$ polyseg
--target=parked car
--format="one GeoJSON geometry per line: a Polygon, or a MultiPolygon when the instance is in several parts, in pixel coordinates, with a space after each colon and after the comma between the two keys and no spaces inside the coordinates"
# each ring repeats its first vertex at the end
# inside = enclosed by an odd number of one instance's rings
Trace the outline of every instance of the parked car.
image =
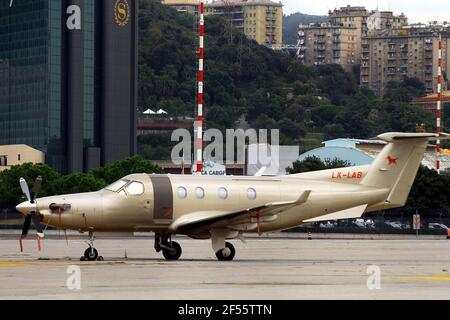
{"type": "Polygon", "coordinates": [[[450,229],[445,225],[440,223],[429,223],[428,226],[429,229],[440,230],[446,230],[450,229]]]}
{"type": "Polygon", "coordinates": [[[405,228],[403,226],[400,222],[390,221],[386,221],[385,224],[397,230],[401,230],[405,228]]]}

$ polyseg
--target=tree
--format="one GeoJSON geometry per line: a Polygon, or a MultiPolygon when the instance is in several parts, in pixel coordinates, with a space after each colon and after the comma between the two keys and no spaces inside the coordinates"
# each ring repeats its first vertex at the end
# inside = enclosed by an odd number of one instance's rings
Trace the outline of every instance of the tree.
{"type": "Polygon", "coordinates": [[[0,207],[4,208],[9,207],[14,207],[23,200],[24,202],[25,199],[22,194],[21,188],[19,182],[22,177],[27,181],[30,190],[32,189],[37,177],[40,176],[43,178],[43,184],[39,196],[42,197],[51,195],[53,190],[50,186],[51,182],[59,178],[61,175],[48,166],[43,164],[36,164],[26,163],[26,164],[14,166],[7,170],[0,172],[0,207]]]}
{"type": "Polygon", "coordinates": [[[98,179],[92,174],[79,173],[66,176],[62,176],[54,180],[49,183],[49,189],[52,190],[52,195],[71,194],[79,193],[92,192],[97,191],[103,188],[108,184],[102,179],[98,179]]]}
{"type": "Polygon", "coordinates": [[[347,161],[342,160],[337,158],[331,159],[325,159],[324,163],[319,157],[313,156],[309,156],[305,160],[299,161],[294,162],[292,167],[287,168],[287,172],[290,174],[294,174],[299,173],[315,171],[338,168],[348,167],[352,165],[347,161]]]}
{"type": "Polygon", "coordinates": [[[95,169],[91,172],[93,176],[97,179],[104,180],[108,185],[128,175],[136,173],[146,173],[150,174],[155,173],[163,173],[162,168],[145,159],[141,156],[136,156],[126,159],[117,161],[110,165],[102,167],[95,169]]]}

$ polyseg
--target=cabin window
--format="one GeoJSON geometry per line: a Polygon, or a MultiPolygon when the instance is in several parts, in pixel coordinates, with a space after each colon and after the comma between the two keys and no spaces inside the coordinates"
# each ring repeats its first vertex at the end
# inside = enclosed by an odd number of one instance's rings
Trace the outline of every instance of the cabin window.
{"type": "Polygon", "coordinates": [[[254,201],[252,200],[256,200],[257,194],[255,189],[251,188],[250,187],[247,191],[247,195],[248,199],[254,201]]]}
{"type": "Polygon", "coordinates": [[[218,194],[220,199],[225,200],[228,198],[228,193],[227,189],[226,189],[222,187],[218,189],[218,194]]]}
{"type": "Polygon", "coordinates": [[[197,199],[203,199],[205,196],[205,190],[203,188],[199,187],[197,187],[195,192],[196,194],[197,199]]]}
{"type": "Polygon", "coordinates": [[[144,186],[143,184],[139,182],[134,181],[125,187],[126,190],[129,195],[142,195],[144,192],[144,186]]]}
{"type": "Polygon", "coordinates": [[[177,190],[178,197],[181,199],[186,199],[187,197],[187,189],[183,187],[179,187],[177,190]]]}

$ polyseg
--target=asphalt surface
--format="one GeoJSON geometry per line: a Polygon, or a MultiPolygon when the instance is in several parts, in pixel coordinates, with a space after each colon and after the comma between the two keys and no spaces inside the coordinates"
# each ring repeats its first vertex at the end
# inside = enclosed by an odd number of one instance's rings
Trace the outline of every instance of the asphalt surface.
{"type": "Polygon", "coordinates": [[[46,239],[43,244],[43,253],[38,253],[35,240],[27,240],[24,244],[25,253],[20,254],[18,240],[0,240],[0,299],[224,299],[229,300],[244,299],[450,299],[450,240],[416,240],[394,241],[372,240],[333,240],[267,239],[263,240],[251,239],[245,245],[239,241],[232,241],[238,251],[234,262],[217,262],[208,241],[199,241],[182,238],[177,240],[183,248],[183,255],[179,261],[167,262],[153,250],[153,239],[144,239],[124,239],[96,240],[95,246],[106,261],[98,262],[80,262],[79,258],[87,247],[83,240],[72,240],[68,246],[65,240],[46,239]],[[78,267],[80,272],[80,282],[76,278],[78,267]],[[75,287],[80,283],[80,290],[75,287]]]}

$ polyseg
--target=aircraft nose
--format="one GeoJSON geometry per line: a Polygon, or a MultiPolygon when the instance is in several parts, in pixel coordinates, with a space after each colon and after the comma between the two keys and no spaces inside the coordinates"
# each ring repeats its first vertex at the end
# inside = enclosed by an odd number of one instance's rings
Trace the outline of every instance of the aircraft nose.
{"type": "Polygon", "coordinates": [[[31,212],[36,211],[36,204],[32,204],[31,202],[27,201],[22,203],[17,206],[16,205],[16,210],[24,214],[25,215],[31,214],[31,212]]]}

